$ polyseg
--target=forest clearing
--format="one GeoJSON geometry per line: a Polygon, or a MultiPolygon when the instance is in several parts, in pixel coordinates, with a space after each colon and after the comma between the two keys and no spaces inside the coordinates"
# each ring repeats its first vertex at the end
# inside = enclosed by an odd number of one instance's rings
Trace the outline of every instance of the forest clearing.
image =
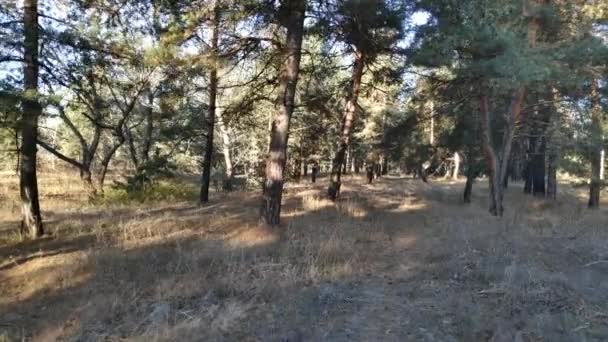
{"type": "MultiPolygon", "coordinates": [[[[42,197],[50,237],[22,242],[16,238],[19,213],[2,208],[0,227],[0,339],[45,341],[58,340],[92,340],[321,341],[605,341],[608,337],[608,232],[605,228],[607,210],[588,212],[580,190],[564,185],[557,201],[549,203],[522,193],[520,184],[510,186],[505,199],[510,208],[501,220],[486,214],[487,186],[480,185],[470,205],[461,204],[462,181],[424,181],[394,176],[366,185],[363,177],[348,175],[340,202],[336,204],[323,197],[325,177],[318,184],[294,183],[286,187],[283,229],[279,231],[257,226],[257,192],[232,192],[202,206],[193,205],[193,197],[157,202],[93,205],[82,200],[80,183],[70,176],[59,178],[43,174],[40,181],[53,193],[42,197]]],[[[1,181],[2,196],[14,196],[15,177],[1,181]]]]}

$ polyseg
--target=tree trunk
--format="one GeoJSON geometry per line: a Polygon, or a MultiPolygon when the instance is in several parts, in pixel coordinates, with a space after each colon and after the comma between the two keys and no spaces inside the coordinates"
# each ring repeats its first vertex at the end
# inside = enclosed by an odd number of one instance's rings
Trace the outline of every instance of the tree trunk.
{"type": "Polygon", "coordinates": [[[37,151],[37,137],[38,119],[41,113],[42,109],[38,99],[38,74],[39,70],[38,57],[38,7],[37,0],[24,0],[24,6],[24,70],[24,85],[25,95],[22,104],[23,114],[21,122],[20,177],[20,192],[22,208],[22,218],[21,229],[22,233],[27,233],[30,237],[35,238],[42,236],[44,232],[40,208],[37,181],[37,167],[36,163],[37,151]]]}
{"type": "Polygon", "coordinates": [[[457,180],[459,175],[460,169],[460,156],[457,151],[454,154],[454,167],[452,179],[457,180]]]}
{"type": "Polygon", "coordinates": [[[553,200],[557,199],[556,198],[557,192],[557,165],[558,157],[557,153],[550,152],[548,156],[547,163],[547,177],[546,194],[546,198],[553,200]]]}
{"type": "Polygon", "coordinates": [[[110,163],[114,155],[119,148],[123,145],[125,140],[123,135],[118,136],[119,141],[115,142],[105,154],[102,159],[100,163],[100,167],[97,178],[97,185],[98,193],[103,195],[104,191],[104,186],[105,180],[110,163]]]}
{"type": "Polygon", "coordinates": [[[265,181],[263,187],[263,197],[260,210],[260,222],[277,227],[280,223],[280,217],[283,187],[284,183],[284,173],[287,157],[287,146],[290,121],[294,108],[296,88],[300,69],[301,51],[306,4],[306,0],[286,0],[283,5],[287,7],[282,12],[285,16],[282,20],[282,24],[287,30],[284,54],[284,61],[279,86],[279,96],[277,100],[278,110],[271,125],[268,155],[266,160],[265,181]]]}
{"type": "Polygon", "coordinates": [[[506,123],[503,134],[501,150],[499,154],[494,150],[491,135],[488,99],[486,95],[482,95],[480,104],[483,148],[486,155],[487,165],[489,173],[490,197],[490,203],[489,210],[492,215],[501,217],[503,213],[504,209],[502,202],[504,195],[504,179],[507,173],[507,168],[514,136],[516,124],[520,116],[525,95],[525,88],[520,86],[513,94],[508,112],[507,111],[506,123]]]}
{"type": "Polygon", "coordinates": [[[488,177],[489,181],[490,204],[489,209],[490,213],[495,216],[501,216],[503,211],[501,194],[502,182],[498,181],[500,173],[496,153],[493,147],[491,132],[488,99],[486,95],[482,95],[480,99],[480,119],[482,135],[482,144],[486,159],[486,165],[489,173],[488,177]]]}
{"type": "Polygon", "coordinates": [[[467,168],[467,173],[466,175],[467,177],[465,185],[463,197],[464,203],[471,203],[472,197],[472,189],[474,181],[476,177],[476,171],[474,166],[470,164],[467,168]]]}
{"type": "Polygon", "coordinates": [[[232,157],[231,153],[232,143],[226,124],[223,120],[224,117],[218,116],[219,120],[219,126],[222,137],[222,149],[224,157],[225,167],[225,171],[223,183],[223,191],[233,191],[233,181],[234,175],[232,157]]]}
{"type": "Polygon", "coordinates": [[[600,97],[598,87],[597,80],[593,78],[591,88],[591,99],[592,103],[591,118],[591,175],[589,195],[588,207],[594,209],[599,208],[600,204],[601,178],[600,180],[602,161],[603,140],[602,123],[602,114],[600,106],[600,97]]]}
{"type": "Polygon", "coordinates": [[[541,137],[541,141],[539,144],[537,141],[537,149],[532,157],[532,192],[534,196],[545,197],[545,171],[546,173],[545,164],[545,144],[541,137]]]}
{"type": "Polygon", "coordinates": [[[330,184],[328,188],[328,197],[332,200],[336,200],[340,193],[341,181],[341,169],[345,156],[346,151],[350,144],[352,130],[356,116],[357,106],[357,102],[360,89],[364,66],[364,57],[361,51],[357,50],[355,53],[355,60],[352,74],[351,87],[342,119],[340,140],[338,150],[333,160],[330,178],[330,184]]]}
{"type": "Polygon", "coordinates": [[[214,8],[213,29],[211,40],[211,54],[210,58],[212,59],[211,67],[209,78],[209,107],[206,120],[207,131],[205,151],[203,162],[203,166],[200,196],[200,203],[205,203],[209,201],[209,191],[212,163],[214,132],[217,93],[218,87],[218,51],[220,11],[218,4],[218,0],[215,0],[214,8]]]}
{"type": "Polygon", "coordinates": [[[151,90],[148,94],[148,104],[145,111],[145,129],[143,139],[141,158],[140,164],[145,164],[149,162],[150,158],[150,151],[152,147],[154,127],[153,109],[154,99],[154,95],[151,90]]]}
{"type": "Polygon", "coordinates": [[[299,155],[294,158],[293,167],[293,176],[294,178],[298,183],[301,179],[302,173],[302,162],[301,153],[297,153],[299,155]]]}
{"type": "Polygon", "coordinates": [[[605,164],[605,151],[606,150],[602,149],[600,155],[600,174],[599,178],[603,181],[605,177],[604,178],[605,164]]]}

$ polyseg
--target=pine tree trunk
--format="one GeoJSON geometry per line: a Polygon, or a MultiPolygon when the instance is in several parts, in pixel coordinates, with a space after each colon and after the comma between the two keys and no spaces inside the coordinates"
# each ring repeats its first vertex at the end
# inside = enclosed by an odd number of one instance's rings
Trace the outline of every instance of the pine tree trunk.
{"type": "Polygon", "coordinates": [[[486,159],[486,165],[489,175],[489,190],[490,201],[489,210],[492,215],[499,216],[502,214],[502,203],[496,191],[497,186],[495,180],[498,173],[498,166],[496,154],[492,142],[490,122],[488,98],[483,94],[480,99],[480,118],[482,138],[482,144],[486,159]]]}
{"type": "Polygon", "coordinates": [[[537,152],[533,155],[532,170],[532,192],[534,196],[545,197],[545,171],[546,173],[545,164],[545,144],[541,141],[538,145],[537,152]]]}
{"type": "Polygon", "coordinates": [[[457,180],[459,175],[460,169],[460,156],[457,151],[454,154],[454,168],[452,178],[455,180],[457,180]]]}
{"type": "Polygon", "coordinates": [[[471,203],[472,197],[472,188],[476,177],[476,173],[475,168],[471,165],[469,165],[467,169],[467,173],[466,175],[467,177],[464,190],[463,199],[464,203],[471,203]]]}
{"type": "Polygon", "coordinates": [[[287,29],[283,68],[279,86],[279,96],[277,100],[278,110],[271,125],[268,154],[266,162],[265,177],[263,188],[263,198],[260,210],[260,222],[277,227],[280,223],[280,217],[283,187],[284,183],[284,173],[287,157],[287,146],[290,121],[294,109],[295,93],[300,69],[301,51],[306,4],[306,0],[286,0],[284,4],[287,8],[282,11],[286,16],[283,20],[283,24],[287,29]]]}
{"type": "Polygon", "coordinates": [[[222,137],[222,149],[224,158],[225,166],[225,171],[223,183],[223,191],[233,191],[233,181],[234,175],[232,157],[231,153],[232,143],[226,124],[221,116],[218,116],[219,120],[219,126],[222,137]]]}
{"type": "Polygon", "coordinates": [[[209,106],[206,121],[207,131],[205,151],[203,159],[203,167],[201,183],[200,199],[200,203],[205,203],[209,201],[209,191],[213,152],[214,146],[214,132],[216,109],[216,105],[218,85],[218,51],[220,10],[218,4],[218,0],[215,0],[214,8],[213,27],[211,42],[211,64],[209,78],[209,106]]]}
{"type": "Polygon", "coordinates": [[[346,151],[350,144],[352,130],[356,116],[358,96],[360,89],[364,66],[364,56],[358,49],[355,54],[355,60],[352,74],[351,87],[342,119],[341,129],[341,133],[338,150],[333,160],[330,178],[330,184],[328,188],[328,197],[332,200],[336,200],[339,195],[341,186],[341,167],[344,161],[346,151]]]}
{"type": "Polygon", "coordinates": [[[593,78],[592,82],[591,97],[592,105],[591,116],[592,114],[591,137],[592,150],[591,159],[591,175],[589,195],[588,207],[594,209],[599,208],[600,204],[601,178],[601,172],[603,143],[602,120],[602,114],[600,106],[600,100],[597,80],[593,78]]]}
{"type": "Polygon", "coordinates": [[[557,199],[556,198],[557,192],[557,163],[558,157],[556,153],[549,153],[547,164],[547,179],[546,194],[546,198],[553,200],[557,199]]]}
{"type": "Polygon", "coordinates": [[[104,191],[104,186],[105,180],[110,163],[118,149],[123,145],[125,141],[124,136],[120,135],[120,133],[117,133],[118,141],[113,144],[110,148],[104,155],[100,163],[100,168],[97,177],[97,185],[98,193],[103,195],[104,191]]]}
{"type": "Polygon", "coordinates": [[[504,180],[507,175],[507,169],[517,121],[521,113],[525,94],[525,88],[521,87],[513,93],[507,117],[507,121],[504,129],[501,148],[499,154],[494,150],[491,135],[488,98],[484,95],[481,96],[480,107],[481,115],[482,137],[483,148],[486,155],[487,165],[489,173],[490,199],[490,203],[489,210],[492,215],[501,217],[503,213],[504,209],[502,202],[504,195],[504,180]]]}
{"type": "Polygon", "coordinates": [[[93,184],[91,171],[87,169],[85,170],[81,169],[80,176],[82,181],[84,182],[85,186],[89,191],[90,196],[93,197],[97,194],[97,191],[94,184],[93,184]]]}
{"type": "Polygon", "coordinates": [[[31,238],[41,237],[44,233],[40,208],[37,181],[37,136],[38,120],[42,110],[41,106],[38,100],[38,74],[39,70],[38,57],[38,7],[37,0],[24,0],[24,33],[25,37],[24,44],[24,83],[25,97],[22,103],[23,114],[21,124],[20,173],[20,193],[22,205],[22,218],[21,229],[22,233],[27,233],[31,238]]]}
{"type": "Polygon", "coordinates": [[[149,162],[150,158],[150,151],[152,147],[154,128],[153,108],[154,100],[154,94],[150,91],[148,94],[148,104],[145,110],[145,129],[143,137],[143,142],[142,146],[141,159],[140,163],[144,165],[149,162]]]}

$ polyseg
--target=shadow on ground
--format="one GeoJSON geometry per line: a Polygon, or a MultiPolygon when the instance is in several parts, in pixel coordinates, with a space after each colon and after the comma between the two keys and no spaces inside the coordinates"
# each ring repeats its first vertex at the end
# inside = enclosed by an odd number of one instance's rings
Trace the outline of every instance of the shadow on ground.
{"type": "Polygon", "coordinates": [[[258,201],[256,194],[236,193],[202,208],[185,203],[153,208],[120,208],[110,212],[52,213],[55,237],[1,247],[0,286],[0,331],[10,338],[100,340],[113,339],[302,341],[306,340],[359,341],[535,341],[608,340],[608,270],[602,260],[608,256],[607,236],[602,227],[607,213],[583,211],[577,197],[566,192],[556,204],[523,195],[514,185],[507,195],[508,212],[502,220],[488,216],[485,207],[486,186],[479,184],[472,205],[460,204],[461,182],[423,183],[411,179],[388,178],[367,186],[357,177],[348,180],[337,204],[324,199],[324,184],[291,187],[287,190],[283,226],[279,231],[257,226],[256,217],[258,201]]]}

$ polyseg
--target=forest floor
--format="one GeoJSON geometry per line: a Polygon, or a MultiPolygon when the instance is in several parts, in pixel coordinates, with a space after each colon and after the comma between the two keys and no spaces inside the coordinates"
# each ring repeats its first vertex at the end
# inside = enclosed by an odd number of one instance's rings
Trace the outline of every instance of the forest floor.
{"type": "Polygon", "coordinates": [[[608,210],[587,211],[583,191],[562,185],[558,201],[549,202],[522,194],[521,184],[511,185],[506,195],[506,217],[492,218],[486,211],[487,186],[481,181],[475,184],[473,204],[461,204],[462,181],[432,180],[429,185],[413,179],[388,177],[366,186],[362,178],[347,177],[340,201],[336,205],[324,199],[325,177],[316,184],[289,184],[285,197],[283,226],[279,232],[257,226],[258,193],[236,192],[228,194],[213,193],[212,203],[198,208],[193,201],[165,201],[137,204],[92,204],[85,201],[73,177],[46,177],[42,181],[44,215],[49,236],[37,241],[20,241],[17,236],[16,180],[4,176],[0,184],[0,340],[34,340],[245,341],[608,341],[608,210]]]}

